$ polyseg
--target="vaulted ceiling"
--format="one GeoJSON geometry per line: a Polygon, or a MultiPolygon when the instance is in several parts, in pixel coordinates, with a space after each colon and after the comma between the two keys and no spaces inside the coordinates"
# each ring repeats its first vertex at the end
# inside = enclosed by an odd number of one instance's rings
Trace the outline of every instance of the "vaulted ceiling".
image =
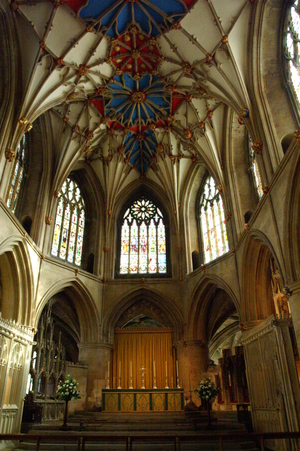
{"type": "Polygon", "coordinates": [[[11,4],[18,21],[22,50],[22,69],[24,96],[21,101],[20,128],[25,128],[44,112],[51,110],[53,130],[58,150],[54,186],[59,189],[64,179],[80,160],[93,166],[107,201],[119,193],[129,183],[138,178],[149,178],[165,189],[175,209],[180,202],[180,196],[194,165],[200,162],[213,169],[222,182],[222,148],[224,144],[224,119],[228,106],[234,109],[242,121],[252,112],[246,85],[249,26],[254,0],[167,0],[17,0],[11,4]]]}

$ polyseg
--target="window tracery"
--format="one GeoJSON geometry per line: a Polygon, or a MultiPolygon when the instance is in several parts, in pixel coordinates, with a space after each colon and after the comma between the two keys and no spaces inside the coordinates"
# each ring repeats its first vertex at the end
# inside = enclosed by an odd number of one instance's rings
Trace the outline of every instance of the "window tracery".
{"type": "Polygon", "coordinates": [[[287,14],[286,23],[286,27],[284,35],[284,53],[288,63],[288,71],[287,75],[290,86],[295,98],[299,110],[300,107],[300,41],[300,7],[299,0],[295,0],[289,9],[287,14]]]}
{"type": "Polygon", "coordinates": [[[141,197],[132,204],[126,211],[123,217],[121,233],[120,270],[120,274],[167,274],[166,247],[166,233],[163,215],[160,210],[151,200],[141,197]]]}
{"type": "Polygon", "coordinates": [[[85,223],[85,204],[80,189],[76,183],[76,182],[68,178],[64,183],[58,199],[58,205],[56,215],[53,239],[52,244],[51,254],[60,258],[61,259],[79,266],[81,265],[83,239],[85,223]]]}
{"type": "Polygon", "coordinates": [[[24,134],[19,144],[15,161],[13,172],[11,177],[10,186],[6,201],[7,206],[14,214],[16,209],[17,203],[19,197],[21,185],[24,175],[24,171],[26,159],[26,150],[27,144],[26,139],[26,135],[24,134]]]}
{"type": "Polygon", "coordinates": [[[200,220],[203,246],[204,258],[205,263],[210,262],[228,251],[228,241],[225,220],[222,198],[221,197],[214,180],[211,176],[208,176],[205,183],[200,202],[200,220]]]}

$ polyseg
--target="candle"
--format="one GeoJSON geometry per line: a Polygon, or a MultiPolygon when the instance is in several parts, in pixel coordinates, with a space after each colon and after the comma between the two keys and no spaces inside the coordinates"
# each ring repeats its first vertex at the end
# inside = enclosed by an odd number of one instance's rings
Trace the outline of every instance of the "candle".
{"type": "Polygon", "coordinates": [[[119,361],[119,378],[121,378],[121,361],[119,361]]]}
{"type": "Polygon", "coordinates": [[[108,366],[108,371],[107,369],[108,379],[110,376],[110,361],[107,362],[108,366]]]}
{"type": "Polygon", "coordinates": [[[130,376],[132,379],[132,361],[130,361],[130,376]]]}
{"type": "Polygon", "coordinates": [[[165,361],[165,366],[166,378],[167,376],[167,361],[165,361]]]}
{"type": "Polygon", "coordinates": [[[178,378],[179,377],[178,366],[178,360],[176,360],[176,377],[178,378]]]}
{"type": "Polygon", "coordinates": [[[155,361],[153,361],[153,376],[156,377],[156,370],[155,361]]]}

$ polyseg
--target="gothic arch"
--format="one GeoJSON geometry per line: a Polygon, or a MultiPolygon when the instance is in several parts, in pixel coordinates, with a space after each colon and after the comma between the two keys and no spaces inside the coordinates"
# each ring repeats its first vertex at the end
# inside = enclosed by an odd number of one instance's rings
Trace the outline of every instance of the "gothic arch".
{"type": "Polygon", "coordinates": [[[25,240],[17,236],[12,236],[0,244],[0,270],[2,286],[2,304],[0,309],[4,318],[13,320],[22,325],[30,325],[31,321],[33,290],[33,273],[30,258],[25,240]]]}
{"type": "Polygon", "coordinates": [[[133,200],[137,198],[143,194],[152,198],[157,203],[168,220],[170,220],[173,211],[172,207],[169,202],[168,196],[164,189],[160,186],[154,182],[147,179],[142,180],[138,179],[127,186],[118,196],[116,200],[115,207],[115,217],[119,218],[125,210],[127,205],[133,200]]]}
{"type": "MultiPolygon", "coordinates": [[[[98,274],[100,265],[100,249],[102,248],[101,244],[101,234],[103,238],[104,230],[104,226],[101,218],[106,216],[103,200],[104,196],[102,191],[99,187],[99,182],[94,171],[90,166],[86,165],[83,166],[79,164],[71,173],[65,177],[75,181],[79,187],[84,200],[86,212],[83,242],[83,250],[81,267],[85,270],[94,274],[98,274]],[[93,254],[94,265],[89,264],[91,254],[93,254]]],[[[51,250],[57,209],[57,199],[53,199],[52,202],[51,216],[53,219],[52,225],[49,231],[48,245],[50,254],[51,250]]]]}
{"type": "Polygon", "coordinates": [[[267,237],[261,231],[251,231],[244,250],[242,259],[241,290],[241,295],[243,301],[241,311],[241,323],[255,322],[264,320],[275,313],[274,303],[272,293],[271,279],[270,258],[273,257],[279,269],[281,276],[282,273],[279,262],[272,246],[267,237]]]}
{"type": "Polygon", "coordinates": [[[80,280],[71,278],[66,278],[52,285],[43,296],[40,300],[36,310],[36,314],[34,324],[35,327],[37,327],[40,316],[47,302],[55,295],[61,292],[65,293],[70,298],[73,303],[78,316],[80,327],[80,342],[85,343],[98,342],[100,335],[100,317],[97,308],[91,295],[85,286],[80,280]]]}
{"type": "Polygon", "coordinates": [[[118,268],[120,256],[119,254],[121,243],[120,239],[121,223],[125,212],[133,202],[142,196],[144,196],[153,202],[162,212],[164,220],[167,251],[167,271],[166,275],[169,276],[174,272],[174,266],[176,262],[175,256],[172,256],[172,250],[175,246],[172,242],[172,237],[176,234],[174,220],[174,210],[170,205],[167,197],[162,189],[156,184],[147,180],[142,183],[139,181],[128,186],[116,200],[116,204],[114,220],[114,234],[111,233],[111,242],[116,242],[114,255],[116,256],[115,274],[118,274],[118,268]]]}
{"type": "Polygon", "coordinates": [[[174,335],[174,343],[181,339],[183,332],[183,318],[180,311],[170,299],[166,300],[159,292],[152,289],[143,288],[139,288],[134,291],[130,290],[112,306],[103,319],[105,340],[109,343],[113,343],[114,339],[114,328],[125,312],[132,307],[135,306],[134,311],[132,309],[132,315],[137,315],[140,313],[147,313],[155,319],[159,319],[166,327],[172,327],[174,335]],[[169,308],[171,304],[173,308],[169,308]]]}
{"type": "Polygon", "coordinates": [[[231,288],[227,285],[225,281],[214,275],[206,275],[196,288],[191,298],[192,300],[187,313],[188,322],[187,326],[188,332],[188,338],[192,340],[200,340],[207,342],[211,339],[218,329],[222,322],[235,312],[239,313],[239,303],[231,288]]]}

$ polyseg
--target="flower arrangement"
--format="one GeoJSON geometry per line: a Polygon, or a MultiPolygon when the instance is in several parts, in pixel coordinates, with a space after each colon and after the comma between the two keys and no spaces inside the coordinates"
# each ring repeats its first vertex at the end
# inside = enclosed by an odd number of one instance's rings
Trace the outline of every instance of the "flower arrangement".
{"type": "Polygon", "coordinates": [[[216,397],[221,390],[220,388],[216,386],[214,382],[212,382],[210,378],[205,378],[200,381],[198,387],[193,391],[196,392],[200,399],[204,400],[209,402],[212,399],[216,397]]]}
{"type": "Polygon", "coordinates": [[[78,383],[75,379],[71,378],[68,374],[65,379],[65,381],[60,381],[58,385],[57,391],[58,399],[61,400],[68,402],[72,399],[76,400],[80,398],[79,393],[77,389],[79,384],[78,383]]]}

